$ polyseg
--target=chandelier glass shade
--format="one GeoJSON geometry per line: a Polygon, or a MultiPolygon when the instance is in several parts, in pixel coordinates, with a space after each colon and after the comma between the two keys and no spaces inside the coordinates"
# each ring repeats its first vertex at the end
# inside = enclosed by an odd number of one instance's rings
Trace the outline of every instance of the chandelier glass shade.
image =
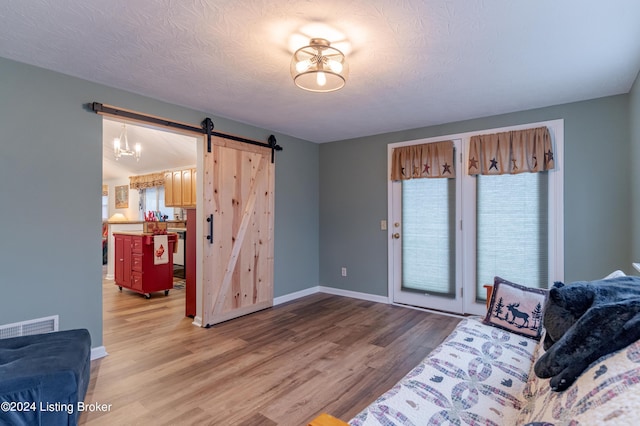
{"type": "Polygon", "coordinates": [[[295,52],[291,60],[290,71],[295,84],[299,87],[305,90],[315,92],[329,92],[341,89],[345,85],[349,70],[344,54],[339,50],[330,46],[330,42],[322,38],[312,38],[308,46],[302,47],[295,52]]]}
{"type": "Polygon", "coordinates": [[[141,147],[140,143],[136,143],[132,151],[129,146],[127,135],[126,124],[123,123],[121,132],[119,137],[114,139],[114,154],[116,161],[122,156],[130,156],[135,157],[136,161],[139,161],[141,153],[141,147]],[[122,145],[124,142],[124,146],[122,145]]]}

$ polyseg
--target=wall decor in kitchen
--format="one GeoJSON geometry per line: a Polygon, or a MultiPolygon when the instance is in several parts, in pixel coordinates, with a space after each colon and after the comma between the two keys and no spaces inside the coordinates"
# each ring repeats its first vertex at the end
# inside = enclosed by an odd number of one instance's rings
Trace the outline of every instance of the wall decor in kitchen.
{"type": "Polygon", "coordinates": [[[122,185],[120,186],[115,186],[115,208],[119,209],[122,208],[128,208],[128,201],[129,197],[128,190],[129,189],[127,185],[122,185]]]}

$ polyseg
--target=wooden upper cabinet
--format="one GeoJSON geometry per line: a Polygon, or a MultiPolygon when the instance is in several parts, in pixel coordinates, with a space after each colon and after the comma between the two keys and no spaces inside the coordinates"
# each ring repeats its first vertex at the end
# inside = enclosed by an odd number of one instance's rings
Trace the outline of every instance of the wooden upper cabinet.
{"type": "Polygon", "coordinates": [[[196,198],[197,190],[196,180],[197,176],[196,169],[194,168],[192,169],[191,170],[191,193],[192,207],[196,208],[196,204],[197,196],[196,198]]]}
{"type": "Polygon", "coordinates": [[[165,206],[170,207],[174,207],[175,205],[173,197],[173,172],[164,172],[164,180],[165,206]]]}
{"type": "Polygon", "coordinates": [[[165,172],[165,180],[164,184],[165,188],[165,206],[170,207],[180,207],[184,208],[196,206],[196,168],[169,172],[165,172]]]}
{"type": "Polygon", "coordinates": [[[172,183],[173,189],[173,202],[176,207],[182,207],[183,203],[182,194],[182,171],[174,171],[172,179],[173,179],[172,183]]]}
{"type": "Polygon", "coordinates": [[[194,204],[192,197],[191,187],[192,185],[192,174],[191,169],[181,171],[182,177],[182,202],[183,206],[190,206],[194,204]]]}

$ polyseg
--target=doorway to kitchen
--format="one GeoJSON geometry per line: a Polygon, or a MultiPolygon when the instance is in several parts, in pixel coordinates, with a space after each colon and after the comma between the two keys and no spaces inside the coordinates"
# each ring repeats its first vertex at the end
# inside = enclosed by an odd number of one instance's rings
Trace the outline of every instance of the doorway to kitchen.
{"type": "MultiPolygon", "coordinates": [[[[180,134],[194,135],[196,143],[196,167],[177,171],[151,172],[147,175],[130,176],[130,188],[139,189],[146,183],[164,188],[165,206],[194,207],[197,203],[198,209],[188,208],[186,247],[186,300],[187,312],[192,301],[194,324],[207,328],[216,323],[273,306],[273,274],[274,182],[275,152],[283,150],[273,134],[264,142],[215,131],[211,118],[205,118],[199,127],[109,106],[94,101],[90,106],[94,112],[118,121],[129,120],[180,134]],[[195,270],[193,299],[189,298],[190,270],[195,270]],[[195,235],[196,245],[189,245],[190,235],[195,235]],[[190,268],[190,259],[195,260],[196,267],[190,268]],[[189,247],[193,248],[194,256],[190,256],[189,247]]],[[[144,283],[152,283],[149,291],[164,290],[166,296],[172,287],[162,287],[154,278],[147,280],[143,270],[146,261],[149,269],[156,271],[154,257],[171,256],[177,243],[176,234],[166,235],[167,226],[144,217],[143,230],[133,234],[121,233],[123,239],[129,238],[132,242],[120,244],[125,255],[117,257],[115,273],[116,284],[149,296],[144,283]],[[144,251],[149,249],[150,244],[154,248],[145,256],[144,251]]],[[[128,200],[127,187],[121,184],[122,191],[116,191],[116,201],[128,200]]],[[[148,215],[155,218],[154,212],[164,219],[171,216],[149,210],[148,215]]],[[[136,147],[134,156],[139,163],[141,148],[136,147]]],[[[110,217],[107,223],[110,229],[115,218],[110,217]]],[[[114,143],[114,153],[119,144],[114,143]]],[[[108,237],[113,234],[109,228],[108,237]]],[[[144,213],[144,207],[138,209],[144,213]]]]}
{"type": "MultiPolygon", "coordinates": [[[[202,145],[202,137],[188,135],[163,128],[126,121],[113,117],[103,117],[103,179],[102,200],[103,280],[112,286],[114,292],[121,292],[129,298],[139,298],[139,303],[148,302],[143,298],[160,298],[171,293],[172,298],[181,297],[185,302],[185,316],[195,316],[195,300],[196,250],[189,250],[189,241],[195,243],[195,200],[198,165],[198,147],[202,145]],[[144,263],[144,246],[138,254],[134,250],[127,259],[121,254],[116,255],[115,232],[124,235],[140,235],[153,233],[151,228],[158,229],[156,233],[168,235],[168,245],[171,252],[166,265],[155,266],[151,263],[144,263]],[[131,148],[139,144],[140,148],[139,159],[134,155],[117,157],[115,147],[117,141],[123,146],[123,134],[131,148]],[[160,292],[156,280],[166,278],[169,283],[161,286],[165,293],[160,292]],[[186,301],[188,291],[193,302],[193,312],[189,312],[186,301]],[[132,274],[123,286],[121,278],[130,269],[132,274]],[[187,288],[187,274],[191,279],[193,288],[187,288]],[[192,233],[188,229],[190,215],[192,219],[192,233]],[[150,281],[149,277],[153,277],[149,287],[145,287],[145,280],[150,281]],[[156,277],[162,267],[162,278],[156,277]],[[189,191],[188,195],[182,196],[182,190],[189,191]]],[[[142,241],[152,242],[148,238],[142,241]]]]}

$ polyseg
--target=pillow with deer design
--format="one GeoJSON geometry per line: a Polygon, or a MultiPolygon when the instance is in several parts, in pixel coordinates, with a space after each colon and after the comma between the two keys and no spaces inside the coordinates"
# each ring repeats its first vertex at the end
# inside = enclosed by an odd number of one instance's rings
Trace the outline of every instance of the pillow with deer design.
{"type": "Polygon", "coordinates": [[[492,295],[486,316],[483,321],[485,324],[506,330],[532,339],[539,340],[543,329],[542,325],[543,311],[548,292],[546,289],[533,288],[510,282],[499,277],[495,277],[492,295]]]}

